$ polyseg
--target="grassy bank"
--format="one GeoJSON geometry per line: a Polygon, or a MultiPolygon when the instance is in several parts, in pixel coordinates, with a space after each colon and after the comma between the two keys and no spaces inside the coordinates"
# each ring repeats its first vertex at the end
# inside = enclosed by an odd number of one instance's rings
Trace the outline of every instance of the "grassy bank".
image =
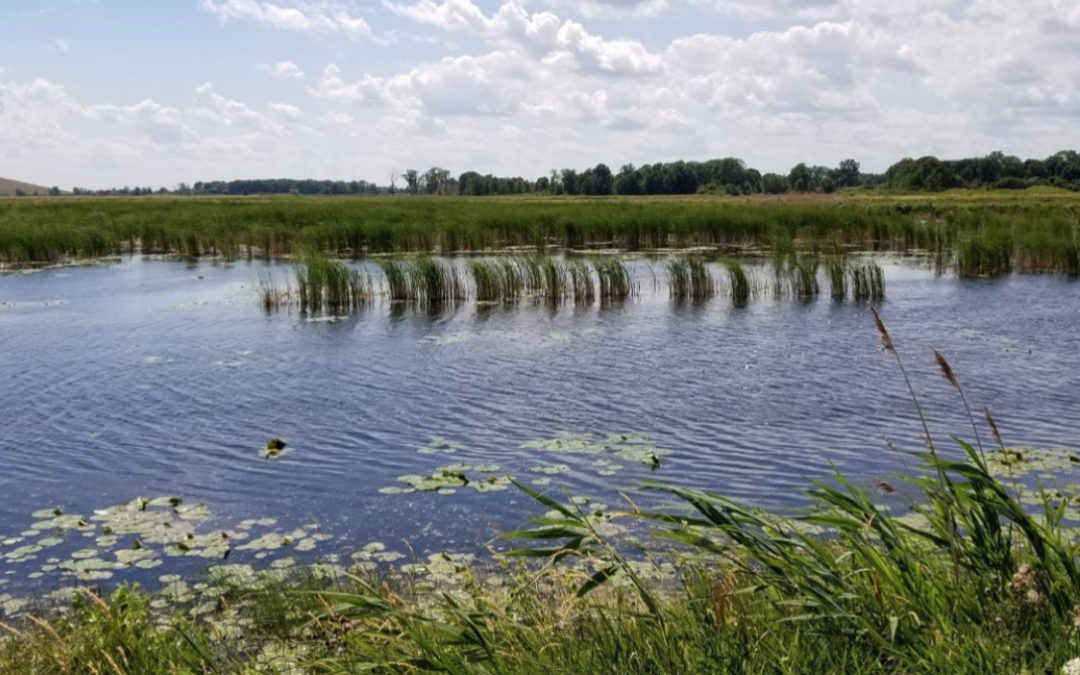
{"type": "Polygon", "coordinates": [[[486,199],[452,198],[257,198],[29,199],[0,201],[0,263],[52,262],[66,258],[111,255],[138,248],[149,253],[172,253],[185,256],[274,257],[306,249],[347,257],[378,253],[484,251],[513,247],[622,248],[634,250],[704,246],[721,248],[760,247],[780,252],[795,249],[831,254],[857,250],[927,250],[940,256],[942,266],[956,268],[965,276],[995,275],[1010,271],[1080,273],[1080,199],[1073,193],[1030,191],[1021,198],[1013,194],[965,193],[913,197],[900,195],[736,199],[732,198],[486,199]]]}
{"type": "MultiPolygon", "coordinates": [[[[272,574],[218,577],[182,610],[136,589],[120,588],[107,596],[82,590],[67,613],[6,619],[0,626],[0,673],[60,673],[132,675],[146,673],[392,673],[519,674],[580,673],[904,674],[1056,673],[1080,654],[1080,531],[1066,523],[1080,519],[1080,498],[1032,485],[1030,476],[1048,470],[1038,453],[1007,448],[990,413],[971,413],[956,375],[942,355],[934,354],[942,376],[957,389],[957,404],[969,410],[973,443],[949,440],[950,452],[926,430],[925,448],[910,455],[922,468],[865,490],[840,475],[809,486],[809,509],[796,515],[766,513],[705,491],[652,485],[644,488],[668,496],[668,507],[642,512],[629,495],[621,512],[553,493],[544,495],[519,487],[545,513],[526,528],[502,536],[512,548],[494,556],[496,568],[470,568],[469,556],[437,555],[410,569],[341,571],[327,564],[304,576],[272,574]],[[654,536],[630,540],[618,523],[631,524],[630,534],[650,529],[654,536]]],[[[875,315],[884,349],[906,379],[905,364],[885,327],[875,315]]],[[[1080,459],[1063,453],[1064,467],[1080,459]]]]}

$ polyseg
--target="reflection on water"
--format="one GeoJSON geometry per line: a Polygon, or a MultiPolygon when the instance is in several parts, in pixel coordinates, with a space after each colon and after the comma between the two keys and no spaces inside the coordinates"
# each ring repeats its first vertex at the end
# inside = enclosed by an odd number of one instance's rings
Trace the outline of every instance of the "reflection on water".
{"type": "MultiPolygon", "coordinates": [[[[834,466],[863,482],[902,469],[904,458],[887,447],[920,448],[913,408],[896,366],[882,353],[865,304],[760,299],[739,310],[723,299],[680,305],[647,288],[637,300],[607,307],[463,306],[449,312],[419,312],[378,302],[359,314],[335,322],[261,313],[254,290],[261,264],[199,265],[133,260],[110,268],[78,268],[0,277],[0,495],[0,536],[25,531],[41,508],[88,512],[143,496],[182,495],[187,503],[205,502],[222,519],[275,518],[288,528],[314,522],[337,539],[331,546],[357,550],[369,542],[409,540],[418,552],[475,547],[537,511],[503,477],[605,499],[648,478],[709,489],[763,505],[796,503],[807,477],[826,477],[834,466]],[[291,453],[268,461],[259,454],[271,437],[287,438],[291,453]],[[580,442],[590,450],[568,451],[552,445],[556,439],[580,442]]],[[[882,313],[904,357],[943,448],[949,433],[971,433],[955,394],[935,370],[930,347],[947,355],[973,403],[991,406],[1007,443],[1077,448],[1076,420],[1080,413],[1080,290],[1074,282],[1043,276],[979,282],[937,278],[921,270],[891,265],[882,313]]]]}

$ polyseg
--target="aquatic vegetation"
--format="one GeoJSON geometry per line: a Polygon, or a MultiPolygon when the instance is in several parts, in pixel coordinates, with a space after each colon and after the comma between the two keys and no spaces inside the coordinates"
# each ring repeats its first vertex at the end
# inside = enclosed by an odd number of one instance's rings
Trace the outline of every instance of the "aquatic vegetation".
{"type": "Polygon", "coordinates": [[[253,551],[256,559],[266,558],[269,550],[289,545],[291,538],[302,544],[297,550],[312,550],[315,543],[324,539],[316,525],[308,525],[287,533],[271,530],[252,540],[252,531],[274,526],[276,521],[269,519],[244,521],[232,527],[208,529],[205,525],[213,519],[209,509],[204,504],[187,504],[180,497],[167,496],[150,499],[138,498],[126,503],[96,510],[90,515],[67,513],[57,508],[43,509],[32,514],[38,521],[19,537],[11,537],[0,541],[0,557],[14,575],[18,569],[30,569],[22,578],[33,580],[51,576],[70,577],[82,582],[105,581],[127,570],[147,570],[162,566],[170,557],[190,557],[221,560],[228,558],[234,550],[253,551]],[[275,541],[275,546],[263,545],[275,541]]]}
{"type": "Polygon", "coordinates": [[[426,256],[408,258],[387,258],[376,261],[386,279],[388,296],[391,301],[426,307],[436,307],[460,304],[467,299],[467,287],[457,267],[443,259],[426,256]]]}
{"type": "Polygon", "coordinates": [[[848,271],[846,261],[842,258],[833,258],[826,265],[830,283],[830,297],[835,301],[842,301],[846,299],[847,295],[847,283],[848,271]]]}
{"type": "Polygon", "coordinates": [[[1002,240],[989,240],[985,237],[968,237],[959,242],[955,251],[957,274],[962,278],[989,277],[995,277],[1007,275],[1012,272],[1012,248],[1009,242],[1002,240]]]}
{"type": "Polygon", "coordinates": [[[730,295],[736,307],[743,307],[749,302],[752,292],[752,287],[750,279],[742,266],[737,260],[731,259],[725,259],[724,264],[728,277],[730,295]]]}
{"type": "Polygon", "coordinates": [[[257,290],[260,300],[260,304],[267,313],[278,311],[294,302],[294,293],[287,281],[284,289],[276,285],[270,272],[259,274],[257,285],[257,290]]]}
{"type": "Polygon", "coordinates": [[[672,299],[683,301],[688,300],[700,301],[709,299],[715,296],[717,292],[717,284],[706,264],[701,258],[690,256],[678,256],[666,261],[665,266],[667,271],[669,292],[672,299]]]}
{"type": "Polygon", "coordinates": [[[309,251],[305,252],[295,267],[297,286],[296,292],[301,312],[315,314],[330,314],[334,315],[347,314],[362,308],[370,302],[374,295],[371,276],[347,267],[341,262],[331,260],[321,253],[309,251]]]}
{"type": "Polygon", "coordinates": [[[778,298],[785,297],[792,297],[804,300],[815,299],[820,293],[820,285],[817,278],[817,260],[801,259],[796,255],[788,255],[774,261],[774,272],[773,295],[778,298]]]}
{"type": "Polygon", "coordinates": [[[592,262],[597,274],[599,282],[599,297],[602,302],[618,302],[637,296],[640,287],[634,280],[624,262],[617,257],[595,257],[592,262]]]}
{"type": "Polygon", "coordinates": [[[277,458],[290,453],[294,450],[287,447],[287,443],[279,438],[273,437],[259,453],[260,457],[267,459],[277,458]]]}
{"type": "Polygon", "coordinates": [[[885,285],[883,271],[875,261],[866,261],[859,263],[852,263],[848,270],[853,299],[857,301],[879,301],[885,297],[885,285]]]}
{"type": "Polygon", "coordinates": [[[826,202],[747,201],[719,199],[434,199],[203,198],[30,200],[6,203],[0,213],[0,264],[43,264],[132,253],[177,255],[188,258],[211,256],[226,260],[281,257],[311,250],[342,257],[388,254],[504,250],[510,248],[592,248],[600,245],[633,250],[704,246],[727,250],[744,247],[780,252],[908,251],[917,250],[946,253],[961,276],[997,274],[1007,267],[1019,271],[1075,274],[1079,266],[1075,196],[1069,193],[1032,192],[1022,198],[998,193],[970,193],[912,197],[900,195],[850,196],[826,202]]]}

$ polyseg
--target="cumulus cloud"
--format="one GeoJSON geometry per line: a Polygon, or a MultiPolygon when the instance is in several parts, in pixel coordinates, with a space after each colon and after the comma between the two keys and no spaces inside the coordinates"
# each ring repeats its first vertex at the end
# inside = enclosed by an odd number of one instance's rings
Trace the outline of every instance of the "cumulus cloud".
{"type": "Polygon", "coordinates": [[[220,3],[209,0],[200,0],[199,9],[217,17],[223,23],[234,21],[250,21],[281,30],[302,33],[329,35],[342,35],[353,39],[371,36],[371,29],[368,23],[346,4],[333,1],[282,0],[278,2],[264,2],[256,0],[226,0],[220,3]]]}
{"type": "Polygon", "coordinates": [[[654,17],[662,14],[670,8],[671,4],[668,0],[545,0],[546,4],[559,9],[576,13],[587,18],[600,17],[654,17]]]}
{"type": "Polygon", "coordinates": [[[321,67],[307,74],[291,60],[260,66],[264,74],[305,86],[275,89],[272,103],[238,79],[261,55],[230,61],[200,77],[213,82],[157,100],[135,93],[120,104],[77,102],[60,84],[28,76],[12,83],[3,80],[32,70],[17,63],[0,77],[0,149],[6,161],[68,166],[59,153],[108,156],[119,166],[141,166],[159,152],[159,172],[192,166],[195,177],[266,174],[351,175],[385,180],[387,166],[440,166],[537,177],[551,168],[735,155],[764,170],[787,171],[795,162],[830,163],[854,156],[869,170],[882,170],[905,154],[968,155],[998,149],[1026,156],[1047,155],[1065,145],[1080,118],[1080,6],[1069,0],[910,0],[563,0],[390,0],[365,5],[341,0],[201,0],[200,8],[224,22],[247,22],[298,34],[365,39],[361,46],[334,39],[306,45],[302,58],[321,67]],[[737,33],[725,34],[723,16],[740,16],[737,33]]]}
{"type": "Polygon", "coordinates": [[[662,59],[650,52],[638,41],[627,39],[606,39],[589,33],[582,24],[568,20],[564,21],[550,12],[530,13],[519,0],[513,0],[502,5],[489,17],[470,0],[424,0],[412,5],[384,1],[384,6],[395,14],[422,24],[431,25],[447,31],[463,31],[509,46],[523,49],[534,56],[570,67],[617,76],[661,74],[664,69],[662,59]]]}
{"type": "Polygon", "coordinates": [[[276,63],[272,70],[273,76],[282,79],[305,80],[305,73],[294,63],[286,61],[276,63]]]}

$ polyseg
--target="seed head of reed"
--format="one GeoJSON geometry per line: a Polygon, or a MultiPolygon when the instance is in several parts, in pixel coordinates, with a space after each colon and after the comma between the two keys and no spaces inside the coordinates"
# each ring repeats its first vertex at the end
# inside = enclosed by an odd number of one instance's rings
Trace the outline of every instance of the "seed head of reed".
{"type": "Polygon", "coordinates": [[[998,445],[1003,448],[1005,447],[997,425],[988,407],[984,407],[984,415],[990,428],[993,438],[998,445]]]}
{"type": "Polygon", "coordinates": [[[934,349],[933,351],[935,360],[942,374],[948,382],[958,390],[962,390],[956,376],[950,365],[946,359],[941,353],[934,349]]]}
{"type": "Polygon", "coordinates": [[[871,307],[871,309],[876,327],[880,337],[883,349],[888,352],[895,354],[896,352],[895,345],[876,308],[871,307]]]}

